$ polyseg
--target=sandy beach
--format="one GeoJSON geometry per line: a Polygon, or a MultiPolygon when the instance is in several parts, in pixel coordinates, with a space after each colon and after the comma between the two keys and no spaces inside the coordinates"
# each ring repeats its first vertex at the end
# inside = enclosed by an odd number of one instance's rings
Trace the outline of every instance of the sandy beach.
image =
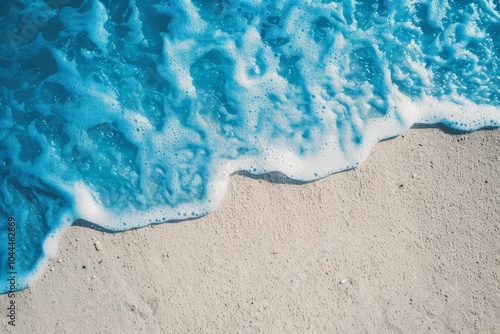
{"type": "MultiPolygon", "coordinates": [[[[218,210],[200,219],[151,227],[114,234],[109,234],[81,227],[72,227],[61,238],[57,254],[36,284],[16,295],[17,315],[15,328],[8,325],[5,315],[0,324],[1,333],[374,333],[500,333],[500,130],[490,130],[458,134],[432,128],[413,129],[401,136],[378,144],[366,162],[358,168],[306,184],[282,184],[236,175],[232,176],[225,198],[218,210]]],[[[0,296],[4,314],[8,302],[7,295],[0,296]]]]}

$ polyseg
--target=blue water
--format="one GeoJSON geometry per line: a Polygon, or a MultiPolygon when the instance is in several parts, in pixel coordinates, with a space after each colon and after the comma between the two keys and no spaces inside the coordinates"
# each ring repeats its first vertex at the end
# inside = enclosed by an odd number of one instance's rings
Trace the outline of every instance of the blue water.
{"type": "Polygon", "coordinates": [[[416,123],[443,123],[455,129],[470,130],[500,125],[500,6],[497,0],[466,1],[460,0],[341,1],[269,0],[1,0],[0,13],[0,291],[9,291],[8,272],[15,269],[17,290],[26,287],[46,265],[46,258],[53,255],[58,235],[79,218],[110,230],[119,231],[159,222],[199,217],[216,208],[224,193],[229,175],[242,169],[255,174],[278,171],[298,180],[311,180],[360,165],[376,142],[402,133],[416,123]],[[8,217],[15,219],[15,264],[9,268],[8,217]]]}

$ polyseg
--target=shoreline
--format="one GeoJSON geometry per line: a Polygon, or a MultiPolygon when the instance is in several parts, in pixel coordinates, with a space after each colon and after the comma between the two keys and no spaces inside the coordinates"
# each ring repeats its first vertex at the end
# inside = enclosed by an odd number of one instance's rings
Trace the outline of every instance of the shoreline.
{"type": "MultiPolygon", "coordinates": [[[[180,332],[426,332],[500,332],[500,190],[500,130],[486,130],[452,135],[436,128],[410,130],[396,138],[379,143],[360,167],[305,184],[274,183],[233,174],[221,205],[216,211],[198,219],[109,234],[81,227],[72,227],[60,238],[56,257],[49,261],[49,267],[31,287],[17,293],[18,315],[15,331],[25,333],[48,332],[180,332]]],[[[2,332],[12,331],[5,318],[0,325],[2,332]]],[[[7,306],[8,299],[4,294],[0,302],[7,306]]]]}

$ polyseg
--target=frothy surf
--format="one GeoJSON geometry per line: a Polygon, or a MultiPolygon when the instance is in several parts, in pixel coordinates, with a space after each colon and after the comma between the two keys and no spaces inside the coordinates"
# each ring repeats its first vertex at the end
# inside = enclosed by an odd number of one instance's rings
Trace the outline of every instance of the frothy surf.
{"type": "Polygon", "coordinates": [[[297,180],[312,180],[359,165],[377,141],[400,134],[416,123],[443,123],[455,129],[470,130],[500,126],[500,5],[494,0],[315,1],[297,0],[212,1],[192,0],[12,0],[0,4],[0,241],[0,291],[8,291],[8,217],[15,217],[17,289],[25,288],[55,249],[55,236],[79,218],[115,232],[165,221],[199,217],[214,209],[222,199],[230,173],[242,170],[255,174],[279,171],[297,180]]]}

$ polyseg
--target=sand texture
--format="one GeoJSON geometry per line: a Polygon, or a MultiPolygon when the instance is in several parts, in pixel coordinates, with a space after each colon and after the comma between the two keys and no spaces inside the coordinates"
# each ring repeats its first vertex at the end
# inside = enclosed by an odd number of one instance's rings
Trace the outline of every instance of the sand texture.
{"type": "MultiPolygon", "coordinates": [[[[15,328],[8,326],[6,316],[0,323],[1,333],[366,333],[500,333],[500,130],[455,134],[435,129],[413,129],[403,136],[378,144],[367,161],[358,168],[307,184],[281,184],[237,175],[233,176],[222,204],[217,211],[201,219],[172,224],[164,224],[123,233],[109,234],[81,227],[73,227],[62,236],[56,258],[50,261],[48,269],[33,286],[17,294],[17,319],[15,328]]],[[[1,295],[0,300],[4,313],[8,302],[7,295],[1,295]]]]}

